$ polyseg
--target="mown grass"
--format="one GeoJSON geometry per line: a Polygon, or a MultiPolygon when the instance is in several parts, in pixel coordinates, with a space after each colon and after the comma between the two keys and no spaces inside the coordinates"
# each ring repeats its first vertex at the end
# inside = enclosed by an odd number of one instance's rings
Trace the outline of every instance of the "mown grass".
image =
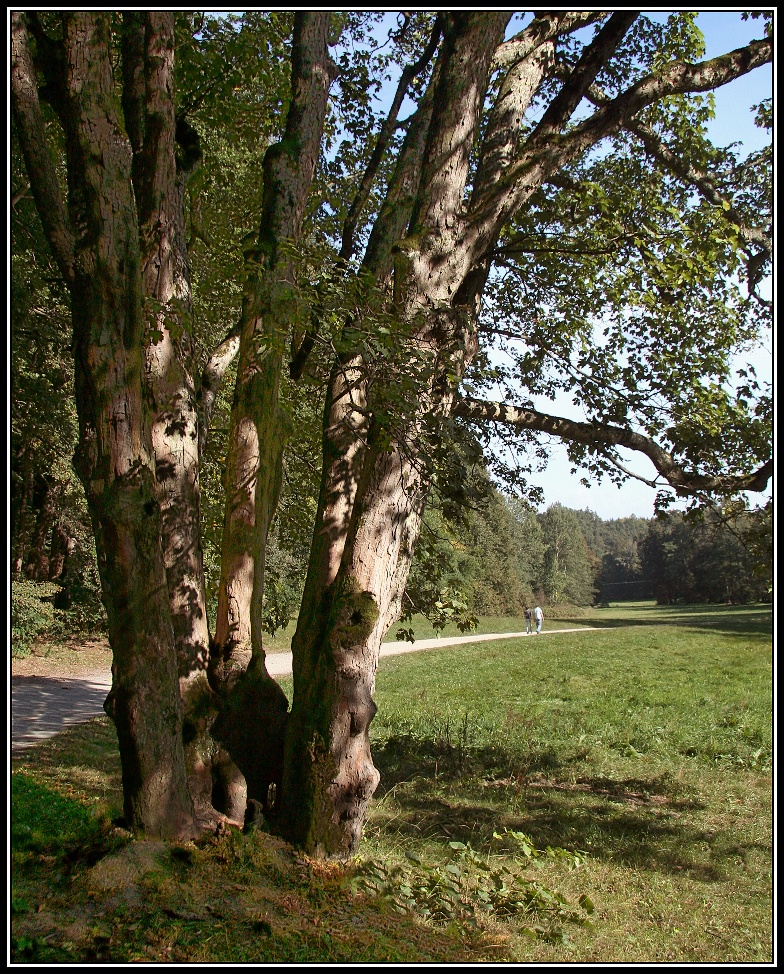
{"type": "MultiPolygon", "coordinates": [[[[415,639],[429,639],[437,637],[461,636],[469,634],[461,631],[456,624],[450,623],[442,630],[435,630],[429,620],[423,616],[415,616],[413,619],[392,627],[386,637],[385,643],[399,640],[398,630],[402,628],[412,631],[415,639]]],[[[479,619],[477,627],[473,632],[478,634],[492,633],[525,632],[524,620],[499,616],[486,616],[479,619]]],[[[273,635],[265,635],[264,640],[265,651],[269,653],[286,652],[291,651],[291,642],[296,626],[294,621],[287,626],[279,630],[273,635]]],[[[583,611],[592,611],[571,608],[571,613],[579,614],[583,611]]]]}
{"type": "Polygon", "coordinates": [[[579,624],[607,626],[597,631],[474,644],[382,659],[377,680],[378,714],[372,728],[374,758],[382,776],[359,859],[347,867],[312,864],[266,833],[221,835],[197,847],[135,843],[110,824],[121,797],[113,735],[102,717],[36,747],[14,763],[12,832],[13,958],[30,962],[148,961],[306,963],[410,962],[639,963],[769,963],[772,958],[772,697],[771,607],[605,608],[579,617],[579,624]]]}

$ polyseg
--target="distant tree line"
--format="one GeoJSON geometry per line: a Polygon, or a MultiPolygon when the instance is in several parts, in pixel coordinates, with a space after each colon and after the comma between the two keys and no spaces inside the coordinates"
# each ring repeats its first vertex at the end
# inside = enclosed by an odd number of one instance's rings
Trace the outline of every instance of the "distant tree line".
{"type": "Polygon", "coordinates": [[[611,602],[654,599],[661,604],[715,602],[746,603],[772,599],[772,506],[751,511],[737,506],[692,515],[666,511],[651,519],[634,517],[604,520],[590,510],[574,510],[555,503],[540,514],[520,499],[510,499],[491,489],[484,502],[463,512],[461,523],[450,522],[430,511],[409,582],[409,609],[424,612],[437,596],[448,618],[460,618],[460,606],[467,615],[514,615],[536,602],[584,606],[611,602]]]}
{"type": "MultiPolygon", "coordinates": [[[[634,516],[603,521],[594,511],[570,509],[556,502],[541,513],[520,498],[509,498],[490,485],[484,472],[478,473],[479,486],[458,505],[442,499],[429,506],[407,586],[401,632],[406,633],[406,619],[424,613],[438,630],[452,621],[468,630],[477,616],[515,616],[534,604],[587,606],[612,602],[654,599],[660,603],[748,603],[772,599],[772,506],[754,511],[733,509],[688,515],[670,511],[649,519],[634,516]]],[[[84,506],[65,464],[29,478],[15,477],[12,499],[12,610],[14,640],[24,641],[37,630],[52,629],[59,634],[101,630],[105,626],[94,554],[84,506]]],[[[272,632],[286,625],[296,614],[304,583],[304,563],[297,545],[296,507],[284,503],[268,540],[269,587],[265,599],[265,628],[272,632]]]]}

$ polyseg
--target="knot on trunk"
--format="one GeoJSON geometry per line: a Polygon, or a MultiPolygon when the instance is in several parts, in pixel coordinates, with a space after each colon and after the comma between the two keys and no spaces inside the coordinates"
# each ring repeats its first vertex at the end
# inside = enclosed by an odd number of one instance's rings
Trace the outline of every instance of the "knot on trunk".
{"type": "Polygon", "coordinates": [[[329,638],[334,654],[338,655],[342,651],[355,647],[362,647],[368,640],[379,618],[379,608],[375,598],[370,592],[360,590],[356,582],[348,578],[337,583],[332,600],[328,624],[329,638]]]}
{"type": "Polygon", "coordinates": [[[247,670],[250,664],[252,655],[250,646],[243,646],[236,642],[230,640],[221,645],[211,640],[208,667],[208,678],[211,688],[220,695],[224,695],[230,692],[240,678],[247,670]]]}

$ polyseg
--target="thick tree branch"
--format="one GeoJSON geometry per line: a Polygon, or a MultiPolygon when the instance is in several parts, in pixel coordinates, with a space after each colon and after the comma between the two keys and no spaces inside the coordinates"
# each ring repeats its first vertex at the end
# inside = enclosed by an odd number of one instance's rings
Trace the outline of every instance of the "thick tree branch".
{"type": "MultiPolygon", "coordinates": [[[[496,238],[504,218],[503,197],[512,199],[517,195],[525,198],[542,182],[543,172],[520,173],[525,176],[533,176],[533,180],[523,178],[519,184],[515,184],[514,173],[521,168],[511,158],[517,140],[512,137],[520,130],[525,109],[546,71],[551,66],[554,53],[552,42],[541,48],[548,64],[532,65],[508,91],[500,90],[510,107],[500,114],[504,102],[500,98],[493,113],[499,113],[498,119],[492,119],[487,168],[495,169],[492,180],[477,181],[479,191],[472,200],[469,220],[476,235],[476,247],[483,247],[496,238]],[[505,141],[502,136],[503,125],[510,131],[505,141]],[[520,92],[516,97],[510,97],[516,89],[520,92]],[[518,192],[525,186],[525,193],[518,192]]],[[[576,66],[545,112],[538,125],[526,141],[526,158],[536,157],[537,148],[558,144],[559,134],[607,61],[620,43],[638,14],[634,12],[614,13],[583,52],[576,66]]],[[[518,64],[510,74],[521,71],[518,64]]],[[[522,205],[522,197],[516,205],[522,205]]]]}
{"type": "Polygon", "coordinates": [[[553,63],[554,53],[553,39],[558,33],[560,18],[558,14],[545,14],[532,22],[515,43],[516,56],[502,82],[489,116],[481,151],[477,178],[475,182],[475,196],[496,184],[511,161],[516,150],[525,114],[537,89],[553,63]]]}
{"type": "MultiPolygon", "coordinates": [[[[493,55],[510,17],[508,12],[495,11],[478,13],[460,11],[445,15],[445,39],[439,59],[443,60],[434,97],[434,108],[423,161],[421,183],[411,219],[430,234],[442,231],[462,209],[462,199],[484,93],[486,89],[493,55]]],[[[446,239],[451,241],[454,233],[446,233],[446,239]]]]}
{"type": "Polygon", "coordinates": [[[550,70],[554,60],[555,38],[587,24],[604,15],[593,12],[540,12],[522,32],[496,49],[491,70],[501,69],[507,71],[489,115],[481,152],[478,175],[475,184],[477,195],[496,183],[512,160],[518,143],[525,114],[537,89],[550,70]]]}
{"type": "Polygon", "coordinates": [[[538,12],[532,22],[521,32],[499,45],[494,54],[491,71],[508,69],[528,56],[546,40],[569,33],[602,19],[607,13],[600,11],[559,11],[557,12],[538,12]]]}
{"type": "Polygon", "coordinates": [[[237,355],[240,345],[241,321],[238,321],[214,350],[204,368],[201,379],[198,397],[199,419],[199,454],[203,454],[209,431],[213,407],[227,372],[237,355]]]}
{"type": "Polygon", "coordinates": [[[38,89],[41,100],[48,102],[61,118],[65,107],[64,93],[66,89],[66,67],[62,42],[52,38],[44,31],[38,12],[27,12],[27,20],[30,33],[35,41],[36,53],[34,61],[36,69],[41,73],[44,79],[44,86],[38,89]]]}
{"type": "Polygon", "coordinates": [[[344,223],[341,248],[339,257],[340,261],[349,261],[355,251],[354,235],[359,217],[369,197],[373,182],[387,146],[396,126],[399,111],[410,84],[429,64],[435,52],[441,36],[441,17],[437,14],[428,43],[421,57],[413,64],[406,65],[403,69],[394,98],[386,119],[380,131],[370,160],[361,181],[344,223]]]}
{"type": "Polygon", "coordinates": [[[429,84],[409,125],[381,208],[371,231],[362,264],[363,268],[370,270],[380,282],[385,281],[391,270],[393,249],[401,239],[409,226],[415,198],[420,184],[426,139],[433,113],[436,87],[438,80],[438,66],[437,64],[429,84]]]}
{"type": "MultiPolygon", "coordinates": [[[[762,40],[718,57],[695,64],[674,61],[655,74],[648,75],[601,107],[587,119],[560,136],[550,131],[557,114],[560,118],[575,96],[561,93],[558,113],[548,110],[531,138],[527,140],[514,164],[509,166],[502,180],[478,200],[471,215],[471,228],[474,234],[477,256],[493,245],[501,226],[520,208],[536,189],[556,171],[583,155],[589,148],[626,125],[644,108],[670,95],[714,90],[771,61],[772,57],[772,41],[762,40]],[[541,139],[546,128],[549,137],[541,139]]],[[[584,94],[590,90],[590,72],[587,66],[578,82],[584,94]]]]}
{"type": "Polygon", "coordinates": [[[285,132],[281,141],[270,146],[264,155],[264,192],[259,230],[259,248],[266,258],[269,267],[279,258],[278,244],[286,239],[297,244],[309,191],[320,150],[329,87],[338,70],[329,56],[326,44],[326,24],[328,13],[303,11],[295,14],[292,56],[291,101],[287,115],[285,132]]]}
{"type": "Polygon", "coordinates": [[[626,11],[613,14],[600,30],[591,43],[585,48],[568,80],[551,102],[531,136],[530,145],[534,146],[551,140],[552,136],[561,131],[568,121],[600,71],[618,47],[639,14],[626,11]]]}
{"type": "MultiPolygon", "coordinates": [[[[363,175],[357,192],[344,222],[341,247],[337,262],[330,275],[332,280],[341,272],[354,253],[355,243],[354,236],[357,223],[368,198],[383,155],[396,126],[399,110],[411,81],[421,73],[430,62],[441,38],[441,19],[437,15],[427,47],[417,62],[404,68],[389,112],[380,132],[370,160],[363,175]]],[[[289,369],[290,377],[295,380],[301,377],[308,359],[316,343],[319,331],[321,315],[321,293],[319,288],[319,296],[311,318],[311,326],[298,345],[294,341],[289,369]]],[[[363,265],[367,267],[367,256],[379,242],[378,228],[381,222],[379,217],[371,235],[375,246],[367,249],[363,265]]],[[[408,218],[399,227],[392,243],[403,233],[408,218]]],[[[421,124],[422,112],[418,109],[414,117],[414,125],[421,124]]],[[[400,156],[408,158],[410,150],[406,149],[407,137],[400,156]]],[[[425,98],[432,107],[432,99],[428,99],[426,94],[425,98]]],[[[387,201],[387,213],[391,212],[387,201]]],[[[409,136],[413,130],[409,125],[409,136]]],[[[387,249],[391,251],[391,242],[387,249]]]]}
{"type": "Polygon", "coordinates": [[[708,492],[728,495],[741,491],[764,491],[773,473],[773,460],[769,460],[753,473],[742,475],[708,475],[685,469],[671,454],[648,437],[628,429],[597,422],[581,422],[500,403],[465,398],[457,400],[453,408],[454,415],[467,419],[499,422],[513,427],[552,434],[567,442],[575,442],[594,447],[624,447],[647,456],[661,476],[679,492],[688,493],[708,492]]]}
{"type": "Polygon", "coordinates": [[[570,161],[601,139],[617,131],[645,107],[670,95],[710,91],[729,83],[772,60],[772,41],[762,40],[709,60],[695,64],[674,61],[659,72],[645,77],[615,98],[573,129],[562,141],[560,151],[565,152],[566,161],[570,161]]]}
{"type": "Polygon", "coordinates": [[[11,76],[13,106],[23,153],[32,191],[44,230],[59,268],[67,283],[74,280],[74,235],[70,224],[52,156],[50,151],[40,104],[35,70],[30,52],[28,32],[24,12],[11,11],[12,53],[11,76]]]}

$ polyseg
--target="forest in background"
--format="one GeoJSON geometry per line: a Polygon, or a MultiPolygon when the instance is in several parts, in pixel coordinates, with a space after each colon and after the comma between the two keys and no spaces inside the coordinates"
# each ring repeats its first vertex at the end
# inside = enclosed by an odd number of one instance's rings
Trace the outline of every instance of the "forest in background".
{"type": "MultiPolygon", "coordinates": [[[[686,515],[672,511],[651,519],[632,517],[604,520],[589,509],[576,510],[554,503],[541,514],[519,498],[510,498],[488,484],[485,496],[475,507],[446,513],[434,506],[428,509],[408,582],[401,635],[406,631],[405,620],[415,614],[427,615],[437,630],[452,622],[469,629],[477,616],[522,616],[525,606],[586,606],[654,598],[659,604],[692,603],[744,603],[772,601],[772,529],[770,511],[746,512],[740,520],[714,514],[686,515]]],[[[17,480],[13,526],[12,651],[24,653],[36,638],[51,636],[66,638],[106,632],[94,549],[77,483],[57,481],[51,475],[34,483],[26,512],[22,507],[17,480]]],[[[304,583],[305,565],[295,543],[297,523],[284,525],[279,515],[266,552],[269,577],[265,606],[265,631],[273,633],[296,617],[304,583]]],[[[208,576],[211,609],[216,610],[218,573],[208,576]]]]}

